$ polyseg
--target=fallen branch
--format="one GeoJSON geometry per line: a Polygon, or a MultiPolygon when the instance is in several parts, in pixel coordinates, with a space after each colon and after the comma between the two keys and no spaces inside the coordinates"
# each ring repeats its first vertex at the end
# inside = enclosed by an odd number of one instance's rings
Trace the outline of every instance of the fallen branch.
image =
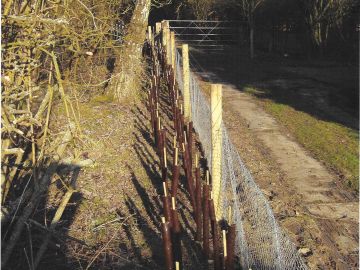
{"type": "Polygon", "coordinates": [[[90,248],[92,246],[89,246],[86,242],[60,232],[53,230],[51,230],[47,227],[43,225],[32,219],[27,220],[32,224],[47,232],[52,234],[55,237],[62,242],[64,242],[66,241],[61,238],[66,238],[77,243],[90,248]]]}

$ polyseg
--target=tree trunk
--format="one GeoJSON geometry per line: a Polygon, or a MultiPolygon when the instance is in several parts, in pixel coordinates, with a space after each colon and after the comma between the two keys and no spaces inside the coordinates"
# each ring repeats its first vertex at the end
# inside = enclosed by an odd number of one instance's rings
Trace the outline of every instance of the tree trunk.
{"type": "Polygon", "coordinates": [[[251,59],[254,59],[254,23],[250,23],[250,55],[251,59]]]}
{"type": "Polygon", "coordinates": [[[272,23],[272,27],[269,35],[269,37],[268,52],[271,53],[273,52],[274,42],[274,27],[272,23]]]}
{"type": "Polygon", "coordinates": [[[133,13],[127,33],[124,39],[124,43],[118,54],[115,64],[114,72],[111,81],[111,89],[113,92],[116,99],[120,101],[132,99],[136,96],[141,85],[141,75],[143,71],[142,54],[143,43],[144,43],[150,9],[151,0],[138,0],[133,13]]]}

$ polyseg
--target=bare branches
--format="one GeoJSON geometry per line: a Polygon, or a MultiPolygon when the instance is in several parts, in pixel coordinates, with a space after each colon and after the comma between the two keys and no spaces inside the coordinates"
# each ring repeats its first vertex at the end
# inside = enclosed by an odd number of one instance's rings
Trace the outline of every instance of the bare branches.
{"type": "MultiPolygon", "coordinates": [[[[50,173],[46,174],[47,168],[51,168],[51,174],[56,169],[49,164],[55,161],[62,161],[64,166],[71,168],[91,165],[93,161],[89,159],[83,160],[74,159],[81,151],[81,147],[85,142],[79,119],[80,115],[77,104],[79,96],[90,89],[102,89],[110,80],[107,68],[107,59],[121,44],[113,38],[113,26],[126,14],[133,9],[133,5],[127,1],[119,0],[101,0],[97,1],[87,0],[68,1],[9,0],[4,4],[2,19],[2,109],[1,113],[2,121],[2,181],[1,186],[2,204],[4,211],[8,213],[4,217],[9,235],[5,235],[3,239],[6,243],[2,267],[13,255],[14,247],[18,248],[24,224],[36,209],[38,202],[49,189],[50,173]],[[89,72],[99,66],[106,71],[99,75],[99,68],[96,69],[97,77],[89,72]],[[67,159],[62,158],[65,149],[67,159]],[[16,205],[16,211],[5,211],[7,209],[14,209],[16,205]],[[16,185],[17,192],[12,192],[16,185]]],[[[33,253],[21,247],[19,250],[24,258],[28,256],[29,265],[33,268],[33,253]]],[[[63,202],[62,213],[71,195],[70,191],[63,202]]],[[[37,264],[42,255],[40,251],[35,258],[37,264]]],[[[47,250],[45,241],[43,250],[47,250]]],[[[58,214],[57,221],[62,216],[58,214]]]]}
{"type": "Polygon", "coordinates": [[[172,0],[152,0],[151,2],[151,6],[156,8],[160,8],[164,6],[169,5],[172,3],[172,0]]]}
{"type": "Polygon", "coordinates": [[[94,15],[93,14],[89,8],[80,0],[77,0],[90,14],[92,18],[93,22],[95,28],[97,28],[94,15]]]}

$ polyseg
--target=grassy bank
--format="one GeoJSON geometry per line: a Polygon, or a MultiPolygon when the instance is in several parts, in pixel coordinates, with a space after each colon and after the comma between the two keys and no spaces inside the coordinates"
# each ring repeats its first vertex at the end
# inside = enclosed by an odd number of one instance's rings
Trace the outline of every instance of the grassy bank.
{"type": "Polygon", "coordinates": [[[308,114],[297,110],[287,105],[277,103],[267,99],[263,102],[265,110],[273,115],[279,122],[285,126],[296,139],[300,143],[315,157],[325,163],[329,168],[333,169],[341,175],[348,186],[358,191],[359,189],[359,164],[358,145],[359,135],[357,131],[348,128],[336,123],[319,120],[308,114]]]}

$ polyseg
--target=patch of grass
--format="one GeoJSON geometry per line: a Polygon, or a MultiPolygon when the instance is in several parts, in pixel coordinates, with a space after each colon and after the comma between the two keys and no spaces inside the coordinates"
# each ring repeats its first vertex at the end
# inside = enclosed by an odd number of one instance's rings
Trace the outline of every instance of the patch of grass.
{"type": "Polygon", "coordinates": [[[265,93],[267,91],[251,86],[245,86],[244,88],[243,86],[243,91],[246,93],[254,95],[261,95],[265,93]]]}
{"type": "Polygon", "coordinates": [[[98,95],[92,98],[91,102],[94,103],[109,103],[114,101],[114,95],[112,94],[106,94],[104,95],[98,95]]]}
{"type": "Polygon", "coordinates": [[[265,110],[272,114],[280,123],[284,124],[300,143],[317,158],[325,163],[329,167],[334,169],[344,176],[346,183],[352,188],[359,192],[359,162],[358,147],[359,135],[357,131],[348,128],[336,123],[323,121],[315,118],[308,114],[300,111],[297,111],[291,107],[283,104],[275,103],[269,100],[265,100],[265,110]]]}

